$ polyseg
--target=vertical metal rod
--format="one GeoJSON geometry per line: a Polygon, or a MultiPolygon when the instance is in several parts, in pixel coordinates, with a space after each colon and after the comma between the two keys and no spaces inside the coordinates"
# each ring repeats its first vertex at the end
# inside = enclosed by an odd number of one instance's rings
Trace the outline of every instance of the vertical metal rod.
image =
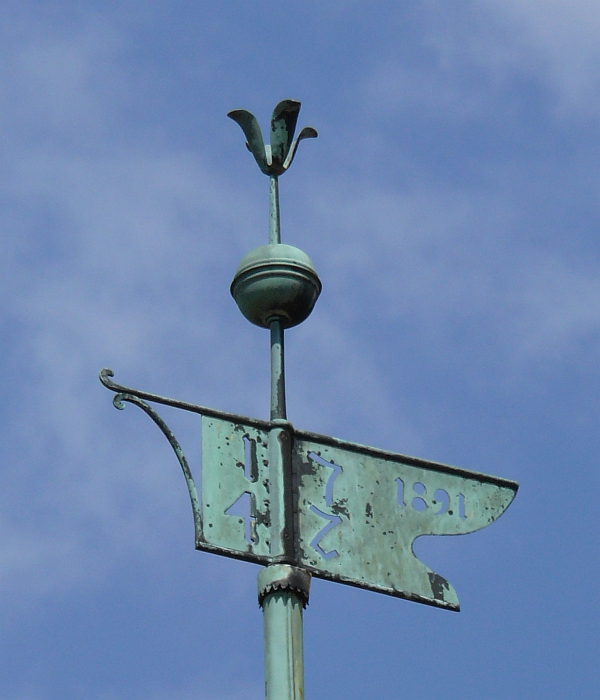
{"type": "MultiPolygon", "coordinates": [[[[265,691],[267,700],[304,700],[303,623],[303,609],[308,597],[308,583],[302,591],[297,582],[298,575],[310,582],[310,576],[288,565],[270,565],[259,574],[259,597],[263,611],[265,675],[265,691]]],[[[272,543],[272,554],[289,561],[292,543],[290,498],[291,494],[291,467],[290,434],[284,423],[286,416],[284,350],[284,331],[281,320],[275,319],[270,323],[271,341],[271,420],[276,422],[270,430],[269,441],[269,456],[271,473],[272,543]]]]}
{"type": "Polygon", "coordinates": [[[284,330],[280,319],[273,319],[270,324],[271,358],[271,410],[270,414],[271,420],[282,419],[287,419],[285,388],[284,340],[284,330]]]}
{"type": "MultiPolygon", "coordinates": [[[[307,601],[310,576],[286,564],[276,564],[266,567],[259,575],[259,600],[263,610],[265,673],[265,692],[267,700],[304,700],[303,633],[303,609],[307,601]],[[297,580],[305,580],[304,584],[299,585],[297,580]]],[[[270,323],[271,377],[271,397],[270,416],[273,423],[269,436],[269,452],[271,495],[271,554],[284,561],[288,560],[293,547],[291,495],[292,479],[290,432],[285,423],[287,418],[285,388],[284,331],[281,319],[275,317],[270,323]]],[[[278,180],[273,174],[270,178],[270,195],[269,244],[281,243],[278,180]]]]}
{"type": "Polygon", "coordinates": [[[303,612],[304,602],[297,592],[289,589],[271,591],[265,596],[262,604],[263,608],[265,655],[265,692],[266,700],[304,700],[303,635],[303,612]]]}
{"type": "Polygon", "coordinates": [[[271,174],[270,179],[270,194],[269,192],[270,206],[269,233],[269,242],[272,244],[277,244],[281,242],[280,221],[279,192],[277,176],[271,174]]]}

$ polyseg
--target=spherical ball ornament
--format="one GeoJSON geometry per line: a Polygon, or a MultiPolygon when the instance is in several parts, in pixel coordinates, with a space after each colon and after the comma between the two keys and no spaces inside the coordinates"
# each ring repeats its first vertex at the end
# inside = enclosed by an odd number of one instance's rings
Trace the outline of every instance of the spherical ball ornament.
{"type": "Polygon", "coordinates": [[[261,327],[268,328],[272,320],[279,319],[285,329],[301,323],[309,316],[321,291],[322,285],[309,257],[299,249],[286,244],[270,244],[254,249],[244,257],[237,270],[231,285],[231,293],[243,315],[251,322],[261,327]]]}

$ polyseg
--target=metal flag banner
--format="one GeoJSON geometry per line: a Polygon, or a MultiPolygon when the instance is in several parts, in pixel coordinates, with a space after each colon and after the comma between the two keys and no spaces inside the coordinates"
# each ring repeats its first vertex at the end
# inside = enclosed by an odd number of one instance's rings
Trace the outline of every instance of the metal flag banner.
{"type": "Polygon", "coordinates": [[[269,421],[247,418],[125,387],[113,381],[113,371],[104,368],[99,375],[103,385],[115,393],[113,404],[121,410],[127,402],[137,405],[157,424],[173,448],[184,474],[192,508],[197,549],[265,565],[258,578],[258,598],[264,614],[266,695],[268,700],[303,700],[303,610],[308,601],[311,575],[455,611],[460,610],[457,596],[451,584],[420,561],[412,550],[416,539],[425,535],[461,535],[484,528],[500,516],[512,502],[519,485],[512,481],[297,430],[287,421],[284,368],[284,329],[300,324],[309,316],[321,292],[321,283],[309,257],[297,248],[281,243],[278,178],[289,169],[301,140],[318,136],[314,128],[306,127],[293,139],[301,103],[286,99],[276,106],[271,119],[270,144],[265,144],[256,118],[243,109],[228,114],[243,130],[249,148],[261,171],[269,177],[269,243],[248,253],[237,268],[230,290],[243,315],[254,324],[269,330],[271,341],[271,413],[269,421]],[[200,497],[189,464],[175,436],[148,402],[170,406],[201,415],[202,461],[200,497]]]}
{"type": "MultiPolygon", "coordinates": [[[[291,445],[292,519],[284,535],[290,537],[289,553],[282,555],[270,545],[278,541],[271,495],[274,491],[269,452],[269,423],[225,414],[213,410],[202,418],[202,469],[200,508],[195,508],[197,549],[264,564],[284,563],[303,568],[315,576],[452,610],[459,610],[458,598],[451,584],[420,561],[412,551],[415,539],[425,535],[463,535],[483,528],[498,518],[512,502],[519,486],[513,481],[297,430],[288,424],[285,429],[291,445]]],[[[103,382],[119,393],[121,402],[136,391],[115,385],[104,373],[103,382]]],[[[209,410],[194,405],[197,414],[209,410]]],[[[169,399],[152,397],[162,403],[171,403],[169,399]]]]}

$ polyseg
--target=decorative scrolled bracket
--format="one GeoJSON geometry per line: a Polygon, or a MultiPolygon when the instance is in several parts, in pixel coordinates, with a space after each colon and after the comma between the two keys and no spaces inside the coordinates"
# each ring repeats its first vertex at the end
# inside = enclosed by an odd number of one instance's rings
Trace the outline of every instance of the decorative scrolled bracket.
{"type": "MultiPolygon", "coordinates": [[[[104,386],[115,393],[112,404],[121,411],[125,408],[125,402],[133,404],[141,408],[153,421],[165,436],[172,448],[182,469],[190,499],[194,521],[195,541],[197,546],[203,539],[202,516],[195,482],[185,455],[178,441],[163,419],[159,415],[144,399],[180,408],[189,408],[188,404],[118,385],[110,379],[115,375],[110,369],[105,368],[101,370],[99,377],[104,386]]],[[[194,406],[195,409],[202,408],[194,406]]]]}
{"type": "Polygon", "coordinates": [[[132,394],[128,393],[117,393],[113,399],[113,404],[117,409],[121,410],[125,409],[124,402],[131,403],[141,408],[154,422],[166,437],[174,452],[178,460],[184,475],[191,503],[194,521],[195,539],[197,543],[203,539],[202,519],[196,486],[187,460],[179,443],[170,429],[164,421],[152,407],[143,400],[132,394]]]}
{"type": "MultiPolygon", "coordinates": [[[[183,472],[190,498],[194,521],[196,549],[266,564],[271,563],[272,558],[267,551],[256,551],[251,547],[250,552],[246,546],[242,549],[224,541],[224,536],[218,536],[215,542],[215,533],[218,529],[203,510],[194,479],[187,460],[179,443],[168,426],[148,402],[157,403],[200,415],[204,424],[204,420],[216,419],[220,425],[224,421],[232,425],[244,425],[246,431],[254,429],[264,432],[270,428],[270,422],[250,418],[150,393],[118,384],[112,380],[113,371],[105,368],[101,370],[99,377],[102,384],[115,394],[113,401],[115,407],[122,410],[125,403],[131,403],[138,406],[151,418],[168,440],[177,458],[183,472]]],[[[206,474],[213,474],[214,470],[207,470],[203,474],[204,481],[208,479],[209,485],[205,500],[210,513],[218,509],[210,508],[210,503],[214,501],[215,497],[210,488],[211,481],[206,474]]],[[[206,446],[203,431],[203,459],[206,446]]],[[[217,494],[221,489],[217,484],[217,494]]]]}

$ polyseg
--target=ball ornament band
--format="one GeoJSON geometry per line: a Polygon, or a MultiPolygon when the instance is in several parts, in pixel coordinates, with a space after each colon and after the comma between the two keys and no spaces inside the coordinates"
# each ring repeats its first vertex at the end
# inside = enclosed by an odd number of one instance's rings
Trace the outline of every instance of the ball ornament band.
{"type": "Polygon", "coordinates": [[[282,244],[270,244],[253,249],[242,260],[235,274],[231,287],[231,293],[244,317],[257,326],[268,328],[274,319],[280,320],[284,328],[290,328],[303,322],[310,314],[321,291],[322,285],[310,259],[305,253],[293,246],[282,244]]]}

